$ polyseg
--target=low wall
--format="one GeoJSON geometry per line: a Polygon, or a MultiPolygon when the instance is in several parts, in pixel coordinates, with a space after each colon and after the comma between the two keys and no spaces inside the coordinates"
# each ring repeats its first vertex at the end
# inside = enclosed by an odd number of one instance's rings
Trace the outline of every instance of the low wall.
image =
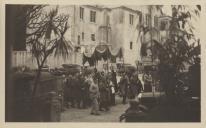
{"type": "MultiPolygon", "coordinates": [[[[13,51],[12,54],[12,67],[17,67],[26,66],[32,69],[33,69],[37,68],[37,64],[35,59],[32,55],[31,52],[25,51],[13,51]]],[[[73,52],[69,53],[69,54],[67,59],[65,59],[61,57],[55,57],[52,55],[48,57],[46,62],[44,63],[47,65],[52,68],[59,67],[61,67],[62,64],[77,64],[82,65],[82,54],[80,53],[76,53],[73,52]]]]}

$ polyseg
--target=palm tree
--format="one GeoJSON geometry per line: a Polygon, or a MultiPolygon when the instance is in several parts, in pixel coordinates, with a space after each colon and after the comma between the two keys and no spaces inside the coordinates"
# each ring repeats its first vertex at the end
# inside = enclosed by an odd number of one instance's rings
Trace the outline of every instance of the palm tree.
{"type": "Polygon", "coordinates": [[[30,19],[27,25],[27,30],[28,28],[27,35],[28,35],[27,40],[27,44],[30,46],[32,55],[36,59],[38,70],[37,68],[37,72],[34,83],[34,88],[32,93],[32,97],[34,97],[38,86],[41,75],[41,72],[46,60],[47,60],[48,56],[54,54],[54,56],[60,56],[66,58],[67,58],[69,53],[70,52],[67,51],[72,50],[71,44],[70,46],[71,42],[66,40],[64,36],[68,28],[68,15],[58,15],[58,7],[56,7],[56,8],[46,13],[40,12],[36,15],[39,15],[38,18],[30,19]]]}

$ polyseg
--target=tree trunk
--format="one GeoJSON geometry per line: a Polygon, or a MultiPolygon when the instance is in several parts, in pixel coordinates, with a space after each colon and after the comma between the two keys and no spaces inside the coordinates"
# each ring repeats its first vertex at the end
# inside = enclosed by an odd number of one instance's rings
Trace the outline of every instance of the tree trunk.
{"type": "Polygon", "coordinates": [[[40,63],[38,60],[38,58],[36,58],[37,60],[38,68],[36,77],[34,83],[34,87],[32,93],[32,100],[34,96],[35,98],[36,91],[40,80],[42,68],[49,54],[46,54],[44,57],[42,62],[40,63]]]}
{"type": "Polygon", "coordinates": [[[151,50],[152,56],[151,55],[152,65],[153,63],[153,58],[154,60],[153,53],[154,55],[153,50],[153,35],[152,30],[153,32],[152,23],[152,7],[151,5],[149,12],[150,10],[150,20],[149,25],[150,23],[149,29],[151,30],[150,33],[151,46],[151,50]]]}
{"type": "Polygon", "coordinates": [[[36,93],[37,87],[39,83],[41,75],[42,67],[43,66],[39,66],[37,72],[34,83],[34,87],[32,93],[32,98],[34,98],[36,93]]]}
{"type": "Polygon", "coordinates": [[[36,92],[39,84],[41,75],[42,67],[40,66],[38,66],[38,68],[36,76],[34,82],[34,86],[32,92],[31,99],[30,108],[31,112],[29,113],[31,113],[30,120],[33,121],[39,121],[39,119],[37,118],[39,114],[38,112],[37,114],[36,108],[37,110],[35,103],[36,105],[35,100],[36,92]]]}

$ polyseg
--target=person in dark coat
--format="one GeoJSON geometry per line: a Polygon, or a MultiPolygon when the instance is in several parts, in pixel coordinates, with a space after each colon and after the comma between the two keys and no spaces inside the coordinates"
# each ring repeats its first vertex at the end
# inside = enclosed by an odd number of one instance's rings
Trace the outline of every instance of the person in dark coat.
{"type": "Polygon", "coordinates": [[[69,78],[64,77],[63,82],[63,96],[64,100],[63,103],[64,101],[64,106],[67,107],[68,107],[68,101],[69,103],[68,96],[68,92],[67,94],[68,90],[68,81],[67,83],[68,79],[69,78]]]}
{"type": "Polygon", "coordinates": [[[113,80],[110,80],[109,85],[110,91],[111,93],[110,96],[111,97],[110,100],[111,98],[110,105],[114,106],[115,104],[115,86],[112,81],[113,80]]]}
{"type": "Polygon", "coordinates": [[[122,103],[125,104],[126,104],[127,93],[128,91],[129,80],[125,73],[123,73],[119,83],[120,91],[123,98],[123,99],[122,103]]]}
{"type": "Polygon", "coordinates": [[[87,96],[86,92],[87,93],[85,79],[83,75],[82,74],[79,76],[80,90],[80,104],[82,104],[81,108],[82,106],[82,108],[86,108],[87,104],[86,106],[86,96],[87,98],[86,94],[87,96]]]}
{"type": "Polygon", "coordinates": [[[135,99],[135,98],[143,89],[142,84],[138,77],[138,75],[134,74],[133,74],[130,79],[129,91],[129,95],[130,99],[135,99]]]}
{"type": "Polygon", "coordinates": [[[82,87],[81,83],[82,85],[81,75],[77,73],[75,76],[75,91],[74,89],[75,93],[75,98],[76,104],[78,108],[81,108],[82,94],[81,95],[82,91],[82,89],[81,91],[82,87]]]}
{"type": "Polygon", "coordinates": [[[68,85],[69,89],[69,93],[68,91],[69,98],[70,104],[71,102],[71,107],[75,107],[75,91],[74,93],[75,88],[75,84],[74,81],[75,83],[74,76],[70,75],[70,77],[69,75],[70,79],[68,79],[68,83],[69,87],[68,85]]]}
{"type": "Polygon", "coordinates": [[[90,101],[91,103],[89,95],[89,89],[90,85],[88,81],[88,79],[85,75],[84,81],[82,85],[83,85],[82,89],[83,93],[82,95],[83,97],[82,98],[83,108],[86,108],[90,106],[90,101]]]}
{"type": "Polygon", "coordinates": [[[136,80],[137,90],[137,96],[142,90],[143,92],[143,86],[141,81],[137,75],[137,82],[136,80]]]}
{"type": "Polygon", "coordinates": [[[100,110],[104,110],[103,109],[107,111],[109,110],[109,106],[111,105],[111,91],[109,85],[109,75],[103,72],[101,72],[101,81],[99,85],[100,91],[100,110]]]}
{"type": "Polygon", "coordinates": [[[99,104],[98,100],[100,96],[98,84],[97,86],[97,82],[98,83],[96,78],[93,78],[90,82],[90,89],[89,87],[91,101],[92,101],[91,113],[89,114],[94,115],[100,115],[99,110],[98,112],[99,108],[99,104]]]}
{"type": "Polygon", "coordinates": [[[116,75],[116,73],[112,68],[111,73],[111,78],[113,83],[115,87],[115,92],[119,91],[118,90],[118,87],[116,75]]]}
{"type": "Polygon", "coordinates": [[[128,98],[130,99],[134,99],[137,92],[137,87],[136,82],[134,76],[131,76],[130,81],[129,87],[128,90],[128,98]]]}
{"type": "Polygon", "coordinates": [[[65,82],[64,91],[64,98],[65,106],[68,107],[69,107],[69,103],[73,102],[72,101],[72,99],[71,92],[72,90],[71,85],[72,87],[71,83],[72,77],[73,76],[69,75],[65,82]]]}
{"type": "Polygon", "coordinates": [[[144,85],[144,92],[152,92],[152,77],[150,73],[148,72],[150,71],[145,71],[147,72],[143,75],[144,85]]]}
{"type": "Polygon", "coordinates": [[[80,105],[80,94],[81,86],[79,85],[78,74],[77,74],[73,76],[72,77],[70,85],[71,83],[71,106],[74,107],[77,105],[78,108],[80,105]]]}
{"type": "Polygon", "coordinates": [[[103,109],[107,111],[109,110],[109,102],[108,104],[109,96],[109,90],[108,89],[105,81],[100,81],[99,85],[100,95],[100,103],[99,110],[102,111],[103,111],[103,109]]]}

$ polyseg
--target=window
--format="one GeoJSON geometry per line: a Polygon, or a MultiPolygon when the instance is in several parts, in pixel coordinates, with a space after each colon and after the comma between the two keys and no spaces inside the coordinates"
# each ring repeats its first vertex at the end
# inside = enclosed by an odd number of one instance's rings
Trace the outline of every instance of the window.
{"type": "Polygon", "coordinates": [[[130,42],[130,48],[132,51],[133,46],[133,42],[130,42]]]}
{"type": "Polygon", "coordinates": [[[84,32],[82,32],[82,40],[84,40],[84,32]]]}
{"type": "Polygon", "coordinates": [[[129,14],[129,22],[132,26],[133,24],[133,20],[134,16],[131,14],[129,14]]]}
{"type": "Polygon", "coordinates": [[[110,18],[107,14],[106,20],[106,24],[109,25],[110,23],[110,18]]]}
{"type": "Polygon", "coordinates": [[[139,16],[139,23],[142,23],[143,18],[141,13],[139,16]]]}
{"type": "Polygon", "coordinates": [[[84,8],[80,7],[80,19],[82,19],[83,21],[84,17],[84,8]]]}
{"type": "Polygon", "coordinates": [[[148,24],[148,15],[146,13],[146,20],[145,21],[147,26],[148,24]]]}
{"type": "Polygon", "coordinates": [[[78,46],[80,43],[80,35],[78,35],[78,46]]]}
{"type": "Polygon", "coordinates": [[[119,22],[120,24],[124,22],[123,21],[124,16],[123,12],[120,12],[119,17],[119,22]]]}
{"type": "Polygon", "coordinates": [[[161,21],[160,29],[162,30],[166,30],[166,28],[167,22],[165,21],[161,21]]]}
{"type": "Polygon", "coordinates": [[[94,11],[90,11],[90,22],[96,22],[96,12],[94,11]]]}
{"type": "Polygon", "coordinates": [[[156,16],[154,16],[154,26],[157,27],[158,27],[158,17],[156,16]]]}
{"type": "Polygon", "coordinates": [[[94,41],[95,41],[95,34],[91,34],[91,40],[94,41]]]}
{"type": "Polygon", "coordinates": [[[150,26],[150,18],[149,14],[146,14],[146,25],[149,26],[150,26]]]}

